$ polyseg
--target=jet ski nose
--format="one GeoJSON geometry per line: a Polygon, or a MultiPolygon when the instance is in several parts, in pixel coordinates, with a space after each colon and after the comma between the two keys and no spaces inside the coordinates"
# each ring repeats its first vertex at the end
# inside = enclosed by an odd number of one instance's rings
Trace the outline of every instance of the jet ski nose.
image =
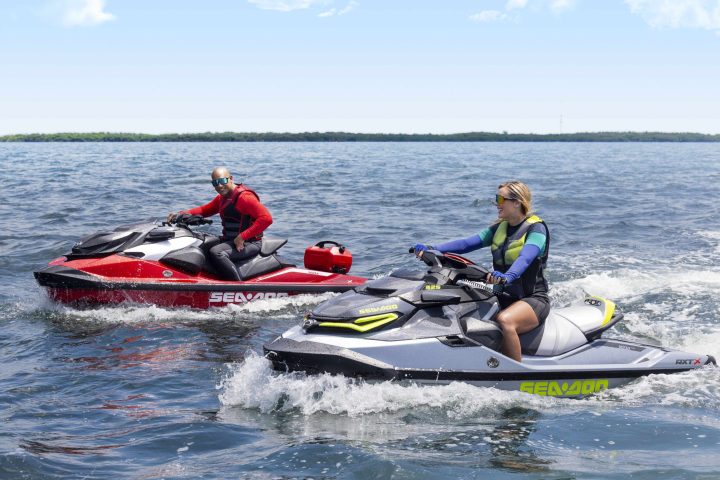
{"type": "Polygon", "coordinates": [[[715,358],[711,355],[707,355],[708,358],[705,364],[705,365],[709,365],[712,364],[713,366],[717,366],[717,363],[715,358]]]}

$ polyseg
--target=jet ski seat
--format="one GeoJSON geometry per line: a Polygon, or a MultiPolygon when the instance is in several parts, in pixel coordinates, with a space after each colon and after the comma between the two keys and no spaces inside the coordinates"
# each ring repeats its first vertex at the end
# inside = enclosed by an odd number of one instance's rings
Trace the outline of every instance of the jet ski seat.
{"type": "MultiPolygon", "coordinates": [[[[256,255],[247,259],[242,260],[234,263],[242,280],[243,280],[279,269],[285,266],[296,266],[282,259],[278,260],[273,257],[258,261],[264,257],[269,257],[287,243],[288,239],[269,238],[263,237],[261,241],[261,251],[256,255]]],[[[185,265],[175,265],[189,271],[193,274],[200,270],[217,275],[219,272],[206,257],[210,249],[222,241],[219,237],[210,234],[206,235],[201,249],[205,254],[200,267],[188,270],[185,265]]]]}
{"type": "Polygon", "coordinates": [[[263,237],[262,239],[260,255],[263,256],[268,256],[274,253],[287,243],[288,239],[270,238],[263,237]]]}
{"type": "Polygon", "coordinates": [[[598,297],[589,296],[580,302],[567,307],[552,310],[545,321],[541,325],[529,332],[519,335],[523,354],[541,356],[552,356],[564,353],[587,343],[597,338],[606,330],[610,328],[623,318],[622,313],[615,311],[615,304],[608,300],[598,297]]]}
{"type": "Polygon", "coordinates": [[[259,254],[255,256],[237,263],[236,266],[241,279],[246,280],[250,278],[275,271],[285,267],[294,267],[296,266],[276,254],[277,250],[287,243],[287,239],[283,239],[263,238],[259,254]]]}

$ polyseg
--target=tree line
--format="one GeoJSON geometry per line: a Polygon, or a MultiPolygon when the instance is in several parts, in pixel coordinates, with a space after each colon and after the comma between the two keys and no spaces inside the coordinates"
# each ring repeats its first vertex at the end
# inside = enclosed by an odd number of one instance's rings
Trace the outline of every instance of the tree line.
{"type": "Polygon", "coordinates": [[[132,133],[93,132],[95,133],[45,133],[17,134],[0,136],[0,142],[720,142],[720,134],[649,132],[602,132],[543,134],[479,132],[472,132],[448,134],[402,134],[380,133],[322,132],[287,133],[219,132],[151,134],[132,133]]]}

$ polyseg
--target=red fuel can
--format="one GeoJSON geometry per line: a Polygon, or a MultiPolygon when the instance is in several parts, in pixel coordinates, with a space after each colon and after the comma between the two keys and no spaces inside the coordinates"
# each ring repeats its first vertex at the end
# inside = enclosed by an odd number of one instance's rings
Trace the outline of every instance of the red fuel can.
{"type": "Polygon", "coordinates": [[[305,249],[304,260],[305,268],[326,272],[339,273],[343,274],[349,272],[352,264],[352,253],[342,245],[333,241],[322,241],[305,249]]]}

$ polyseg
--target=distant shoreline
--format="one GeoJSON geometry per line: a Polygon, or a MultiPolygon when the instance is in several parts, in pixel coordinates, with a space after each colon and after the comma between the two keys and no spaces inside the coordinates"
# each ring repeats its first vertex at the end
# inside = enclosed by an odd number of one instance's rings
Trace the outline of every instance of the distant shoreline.
{"type": "Polygon", "coordinates": [[[0,136],[0,142],[720,142],[720,134],[649,132],[598,132],[555,134],[497,133],[491,132],[473,132],[449,134],[376,134],[340,132],[266,133],[223,132],[154,134],[98,132],[96,133],[50,133],[20,134],[0,136]]]}

